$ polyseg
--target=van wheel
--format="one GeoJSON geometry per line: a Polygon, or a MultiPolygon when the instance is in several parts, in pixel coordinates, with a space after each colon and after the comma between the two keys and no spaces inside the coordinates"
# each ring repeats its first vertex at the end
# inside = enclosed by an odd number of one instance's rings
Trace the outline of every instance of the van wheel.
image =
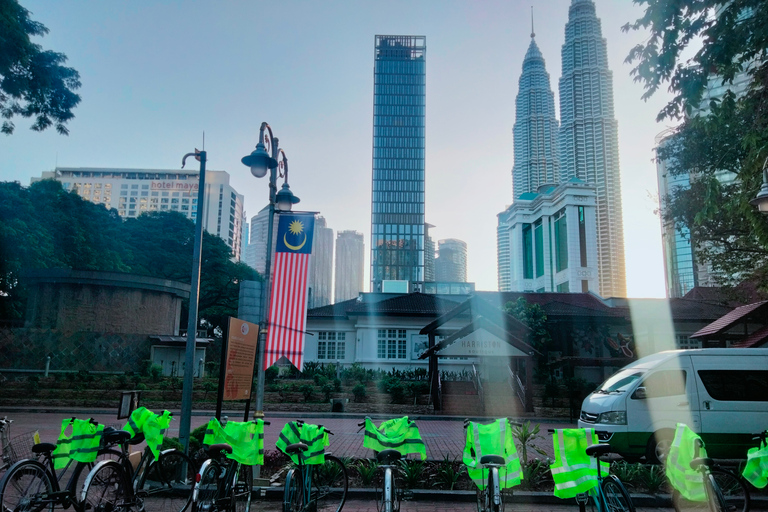
{"type": "Polygon", "coordinates": [[[669,452],[674,436],[674,431],[668,429],[666,430],[660,430],[653,434],[649,439],[646,450],[646,459],[648,463],[655,464],[662,463],[666,458],[669,452]]]}

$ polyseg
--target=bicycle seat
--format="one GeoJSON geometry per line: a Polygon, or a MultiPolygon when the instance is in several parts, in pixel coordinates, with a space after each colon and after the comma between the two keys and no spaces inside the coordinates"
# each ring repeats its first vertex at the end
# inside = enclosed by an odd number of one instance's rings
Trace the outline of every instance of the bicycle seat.
{"type": "Polygon", "coordinates": [[[587,455],[592,456],[597,456],[608,453],[611,453],[612,451],[610,444],[606,443],[601,443],[594,445],[588,446],[585,451],[587,455]]]}
{"type": "Polygon", "coordinates": [[[49,453],[56,449],[56,445],[51,443],[39,443],[32,446],[32,453],[38,454],[45,453],[49,453]]]}
{"type": "Polygon", "coordinates": [[[376,455],[378,462],[385,465],[390,465],[403,457],[399,451],[391,449],[387,449],[380,452],[376,455]]]}
{"type": "Polygon", "coordinates": [[[698,471],[701,466],[709,466],[713,465],[713,460],[710,458],[694,458],[690,463],[690,467],[694,470],[698,471]]]}
{"type": "Polygon", "coordinates": [[[231,454],[233,451],[232,447],[228,444],[224,443],[214,444],[208,447],[208,452],[211,457],[217,457],[223,452],[228,453],[226,454],[231,454]]]}
{"type": "Polygon", "coordinates": [[[308,449],[308,445],[304,443],[298,442],[300,443],[295,443],[287,446],[285,451],[289,454],[297,454],[305,451],[308,449]]]}
{"type": "Polygon", "coordinates": [[[132,445],[136,445],[141,443],[145,441],[145,437],[143,433],[139,432],[141,433],[137,433],[134,437],[129,440],[129,444],[132,445]]]}
{"type": "Polygon", "coordinates": [[[484,465],[488,464],[492,464],[505,465],[505,460],[503,457],[496,455],[483,455],[480,460],[480,464],[484,465]]]}
{"type": "Polygon", "coordinates": [[[102,443],[106,445],[120,444],[131,439],[132,435],[128,432],[123,430],[113,430],[107,431],[106,428],[102,434],[102,443]]]}

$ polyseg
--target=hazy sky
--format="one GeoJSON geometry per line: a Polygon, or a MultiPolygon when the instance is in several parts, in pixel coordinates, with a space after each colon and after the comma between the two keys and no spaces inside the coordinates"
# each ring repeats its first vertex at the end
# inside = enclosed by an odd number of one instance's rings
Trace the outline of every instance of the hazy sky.
{"type": "MultiPolygon", "coordinates": [[[[334,230],[354,229],[365,233],[367,284],[370,225],[374,35],[379,34],[425,35],[427,39],[426,221],[436,226],[432,238],[460,238],[468,243],[468,279],[484,290],[496,290],[496,215],[512,202],[513,126],[519,75],[530,37],[530,6],[534,4],[536,40],[545,57],[560,119],[557,84],[561,71],[560,55],[570,0],[396,1],[152,1],[20,0],[51,33],[38,41],[45,48],[65,53],[82,78],[81,100],[67,138],[53,131],[31,132],[28,121],[16,120],[16,134],[0,137],[0,180],[17,180],[28,186],[30,178],[58,166],[96,167],[179,168],[183,154],[201,147],[204,130],[210,169],[229,171],[232,185],[244,196],[248,219],[267,203],[267,181],[254,179],[239,160],[254,149],[261,121],[269,122],[289,158],[291,190],[301,198],[300,209],[320,211],[334,230]]],[[[667,96],[661,93],[646,103],[641,100],[642,89],[629,75],[631,67],[623,62],[630,48],[645,38],[644,33],[621,33],[620,26],[643,13],[628,0],[596,0],[613,74],[615,114],[618,121],[628,289],[630,297],[663,297],[664,287],[659,220],[655,215],[657,186],[653,155],[654,137],[666,127],[654,121],[667,96]]]]}

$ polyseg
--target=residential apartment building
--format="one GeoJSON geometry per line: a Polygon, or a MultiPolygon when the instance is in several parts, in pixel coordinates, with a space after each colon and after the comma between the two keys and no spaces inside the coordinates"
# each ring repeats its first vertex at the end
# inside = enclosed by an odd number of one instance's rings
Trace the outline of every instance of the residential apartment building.
{"type": "Polygon", "coordinates": [[[356,231],[345,230],[337,232],[335,252],[335,271],[334,302],[341,302],[358,297],[364,290],[364,235],[356,231]]]}

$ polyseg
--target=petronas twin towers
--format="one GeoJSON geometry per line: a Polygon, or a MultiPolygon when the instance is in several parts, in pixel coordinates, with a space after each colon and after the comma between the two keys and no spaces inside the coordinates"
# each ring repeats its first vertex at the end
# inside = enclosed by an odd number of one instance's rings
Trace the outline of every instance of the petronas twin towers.
{"type": "MultiPolygon", "coordinates": [[[[592,185],[595,191],[595,238],[597,261],[589,266],[596,268],[600,295],[604,297],[626,297],[623,231],[619,169],[617,123],[614,117],[612,74],[608,67],[606,44],[593,0],[572,0],[562,48],[562,75],[559,81],[560,124],[555,115],[554,98],[544,60],[532,33],[531,42],[524,59],[516,103],[516,118],[514,126],[513,208],[516,203],[528,204],[536,195],[566,182],[592,185]]],[[[510,268],[515,269],[515,230],[504,225],[505,212],[499,215],[499,285],[501,290],[511,290],[510,268]]]]}

